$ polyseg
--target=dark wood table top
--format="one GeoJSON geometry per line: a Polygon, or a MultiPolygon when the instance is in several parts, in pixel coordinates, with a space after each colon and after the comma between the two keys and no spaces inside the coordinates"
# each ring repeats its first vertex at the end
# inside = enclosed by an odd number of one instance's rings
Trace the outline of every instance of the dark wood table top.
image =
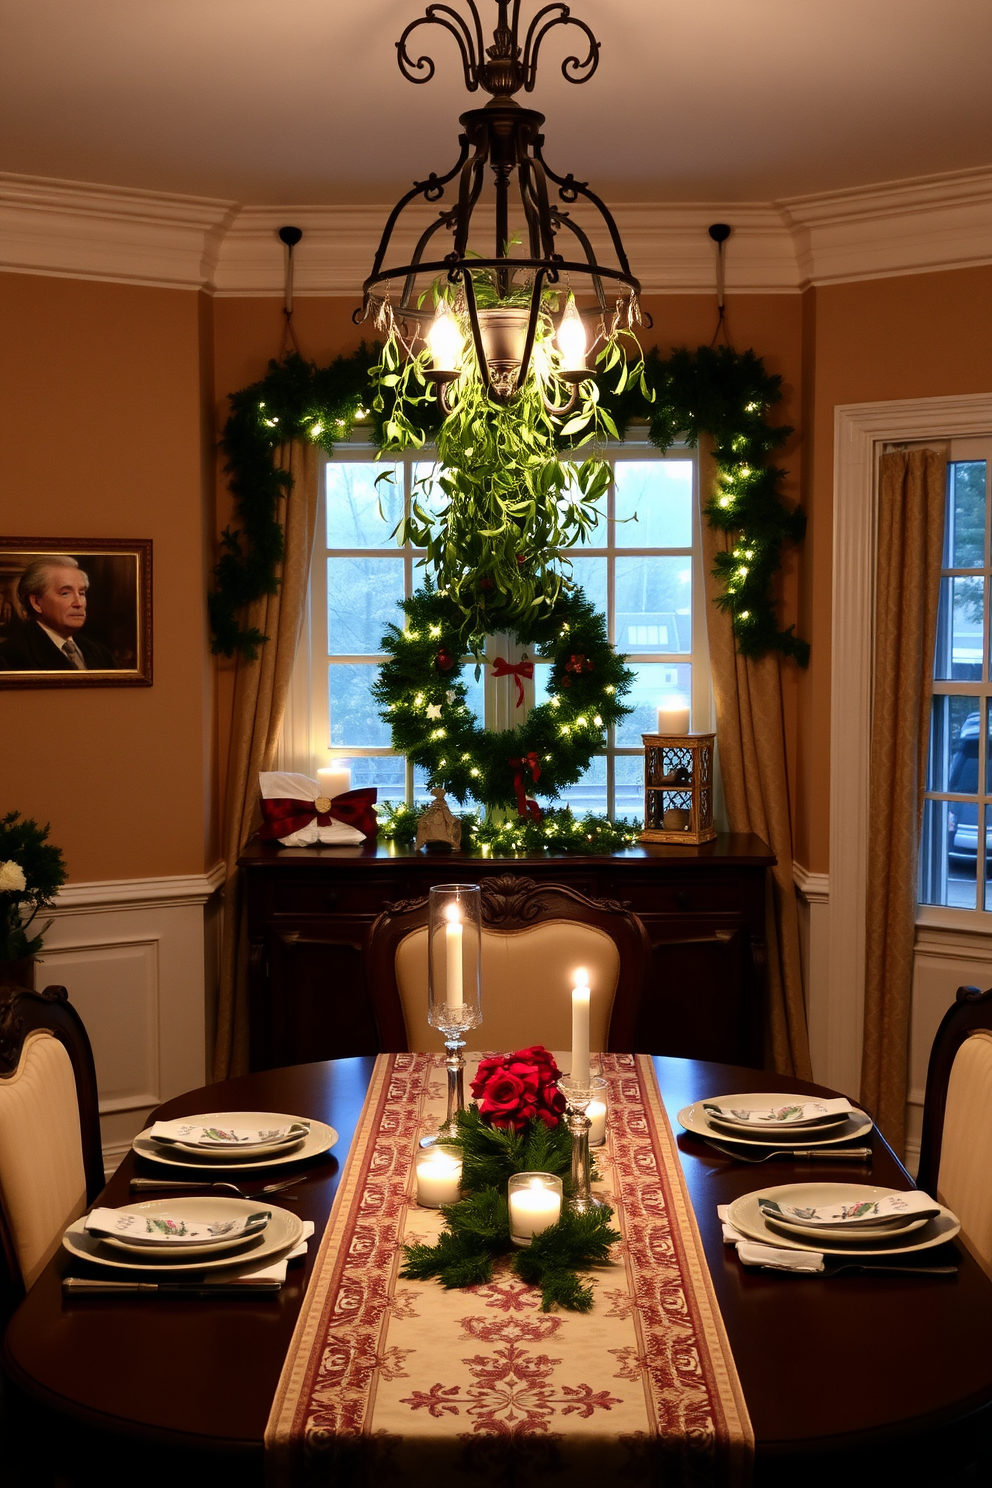
{"type": "MultiPolygon", "coordinates": [[[[876,1449],[905,1451],[948,1434],[992,1432],[992,1282],[957,1244],[942,1248],[961,1264],[957,1276],[789,1276],[744,1269],[732,1248],[723,1245],[716,1207],[765,1183],[846,1179],[907,1187],[908,1176],[876,1131],[872,1164],[775,1160],[761,1168],[725,1160],[693,1136],[681,1132],[677,1142],[754,1429],[758,1482],[785,1482],[801,1463],[807,1484],[809,1463],[860,1461],[876,1449]]],[[[70,1260],[62,1253],[52,1261],[13,1318],[4,1343],[5,1366],[16,1386],[57,1416],[135,1442],[218,1452],[248,1471],[246,1482],[259,1480],[263,1430],[317,1246],[312,1242],[306,1264],[292,1266],[283,1291],[270,1297],[201,1299],[62,1297],[61,1280],[70,1260]]],[[[157,1115],[171,1117],[213,1109],[290,1110],[326,1121],[341,1133],[333,1153],[306,1166],[292,1209],[322,1232],[363,1100],[373,1059],[357,1058],[268,1071],[195,1090],[164,1105],[157,1115]]],[[[710,1095],[762,1089],[824,1093],[821,1086],[721,1064],[658,1057],[658,1081],[674,1129],[679,1108],[710,1095]]],[[[130,1176],[162,1174],[131,1153],[109,1183],[103,1200],[112,1206],[127,1202],[130,1176]]]]}

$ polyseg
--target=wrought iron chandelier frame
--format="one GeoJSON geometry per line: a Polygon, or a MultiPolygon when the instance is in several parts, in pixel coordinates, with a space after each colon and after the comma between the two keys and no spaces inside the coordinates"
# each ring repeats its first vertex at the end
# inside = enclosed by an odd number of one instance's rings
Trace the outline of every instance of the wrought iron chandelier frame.
{"type": "MultiPolygon", "coordinates": [[[[555,173],[543,158],[545,115],[521,106],[512,95],[535,87],[538,57],[544,37],[556,26],[576,26],[589,45],[586,55],[565,57],[560,70],[570,84],[586,83],[598,68],[600,45],[589,27],[561,3],[543,5],[534,16],[520,44],[521,0],[496,0],[498,12],[492,46],[484,47],[482,20],[475,0],[459,0],[469,10],[469,20],[452,4],[432,4],[406,27],[396,47],[403,77],[423,85],[437,72],[432,57],[410,55],[408,40],[423,25],[438,25],[455,37],[468,92],[483,90],[491,95],[488,105],[461,114],[460,155],[450,170],[418,181],[401,197],[387,219],[355,321],[372,316],[379,329],[406,328],[407,344],[414,347],[434,309],[423,309],[423,275],[446,280],[453,300],[469,326],[480,378],[491,398],[505,404],[519,391],[528,375],[541,315],[547,312],[548,291],[575,278],[588,284],[595,304],[582,313],[594,319],[596,340],[640,321],[638,281],[632,274],[617,224],[607,206],[585,181],[555,173]],[[486,343],[488,309],[478,305],[475,276],[489,273],[500,305],[514,291],[519,307],[522,287],[513,283],[516,274],[528,276],[529,301],[521,352],[496,357],[486,343]],[[409,263],[388,263],[393,238],[407,208],[418,200],[436,204],[457,177],[457,199],[421,231],[409,263]],[[493,173],[495,194],[495,250],[490,257],[478,256],[468,247],[474,213],[482,196],[488,170],[493,173]],[[599,263],[587,230],[567,209],[580,201],[590,205],[612,244],[616,264],[599,263]],[[525,224],[527,257],[510,256],[510,199],[514,179],[525,224]],[[444,255],[429,254],[440,231],[452,233],[452,249],[444,255]],[[558,251],[557,236],[570,233],[576,253],[568,257],[558,251]],[[389,287],[392,280],[403,281],[398,300],[393,306],[389,287]],[[549,181],[557,188],[558,203],[552,201],[549,181]]],[[[570,399],[554,404],[561,412],[574,401],[577,384],[594,373],[584,367],[555,372],[562,381],[573,384],[570,399]]],[[[427,371],[437,385],[439,401],[447,408],[446,387],[459,376],[454,370],[427,371]]]]}

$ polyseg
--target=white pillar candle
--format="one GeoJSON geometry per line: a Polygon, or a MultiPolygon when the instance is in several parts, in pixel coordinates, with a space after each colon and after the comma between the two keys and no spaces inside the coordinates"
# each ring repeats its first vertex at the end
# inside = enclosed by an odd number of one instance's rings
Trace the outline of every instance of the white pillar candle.
{"type": "Polygon", "coordinates": [[[451,903],[445,911],[446,923],[446,989],[445,1004],[450,1007],[459,1008],[463,1006],[463,978],[462,955],[463,929],[458,903],[451,903]]]}
{"type": "Polygon", "coordinates": [[[317,770],[317,778],[321,795],[332,800],[337,796],[351,790],[351,771],[347,768],[338,768],[328,767],[317,770]]]}
{"type": "Polygon", "coordinates": [[[417,1185],[417,1202],[420,1206],[435,1208],[455,1203],[459,1200],[462,1171],[462,1159],[450,1149],[443,1146],[436,1146],[425,1150],[418,1158],[416,1167],[417,1185]]]}
{"type": "Polygon", "coordinates": [[[586,1112],[591,1122],[589,1137],[590,1146],[599,1146],[605,1142],[606,1128],[606,1102],[595,1098],[589,1103],[586,1112]]]}
{"type": "Polygon", "coordinates": [[[527,1186],[509,1191],[510,1231],[515,1243],[526,1242],[560,1220],[562,1197],[561,1192],[549,1186],[541,1179],[533,1178],[527,1186]]]}
{"type": "Polygon", "coordinates": [[[583,969],[578,969],[574,974],[574,985],[572,991],[572,1041],[571,1064],[569,1075],[571,1081],[583,1087],[588,1086],[590,1075],[590,991],[588,973],[583,969]]]}
{"type": "Polygon", "coordinates": [[[688,706],[681,705],[676,699],[667,700],[657,709],[657,732],[661,735],[683,735],[689,733],[690,717],[690,710],[688,706]]]}

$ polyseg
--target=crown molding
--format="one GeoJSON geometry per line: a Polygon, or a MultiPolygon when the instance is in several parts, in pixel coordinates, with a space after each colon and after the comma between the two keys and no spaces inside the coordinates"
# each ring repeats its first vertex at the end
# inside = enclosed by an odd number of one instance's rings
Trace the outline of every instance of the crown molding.
{"type": "MultiPolygon", "coordinates": [[[[0,173],[0,270],[204,291],[224,296],[281,296],[285,253],[276,233],[288,221],[304,229],[304,242],[295,259],[296,294],[358,298],[389,209],[386,205],[258,207],[227,201],[0,173]]],[[[715,280],[714,247],[705,230],[715,220],[727,221],[734,230],[725,250],[728,293],[794,293],[811,286],[967,267],[992,262],[992,169],[982,169],[764,203],[621,203],[614,208],[617,222],[645,294],[713,293],[715,280]]],[[[434,206],[408,210],[411,229],[421,230],[437,215],[434,206]]],[[[399,258],[413,245],[411,238],[396,245],[399,258]]]]}

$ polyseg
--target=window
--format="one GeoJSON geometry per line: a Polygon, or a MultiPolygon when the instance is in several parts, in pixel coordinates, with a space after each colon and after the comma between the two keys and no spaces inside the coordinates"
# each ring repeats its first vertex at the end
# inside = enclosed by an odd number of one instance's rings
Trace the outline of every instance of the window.
{"type": "MultiPolygon", "coordinates": [[[[427,800],[426,774],[392,751],[389,727],[381,720],[369,689],[382,656],[377,647],[388,624],[398,619],[397,603],[424,582],[419,551],[399,548],[389,539],[418,483],[431,478],[434,468],[422,451],[390,462],[375,460],[372,449],[344,446],[326,463],[312,573],[310,645],[301,647],[283,750],[284,766],[310,772],[333,762],[351,768],[353,786],[377,786],[380,800],[427,800]],[[374,482],[384,468],[393,472],[393,484],[374,482]]],[[[677,448],[664,457],[649,447],[626,444],[610,455],[614,475],[603,514],[589,544],[566,551],[576,580],[608,620],[610,639],[627,657],[636,679],[628,700],[635,710],[614,730],[584,776],[563,798],[576,810],[631,816],[643,815],[643,733],[655,730],[659,698],[675,691],[692,698],[694,726],[710,727],[711,712],[695,452],[677,448]]],[[[511,728],[522,720],[513,677],[493,680],[487,670],[477,684],[469,667],[462,673],[476,717],[489,729],[511,728]]],[[[508,634],[489,637],[486,655],[518,662],[526,652],[508,634]]],[[[546,698],[550,666],[536,663],[534,680],[525,686],[524,709],[546,698]]]]}
{"type": "Polygon", "coordinates": [[[992,910],[992,651],[990,645],[992,554],[987,477],[992,440],[962,439],[952,441],[947,469],[947,495],[926,789],[920,851],[919,902],[962,909],[992,910]]]}

